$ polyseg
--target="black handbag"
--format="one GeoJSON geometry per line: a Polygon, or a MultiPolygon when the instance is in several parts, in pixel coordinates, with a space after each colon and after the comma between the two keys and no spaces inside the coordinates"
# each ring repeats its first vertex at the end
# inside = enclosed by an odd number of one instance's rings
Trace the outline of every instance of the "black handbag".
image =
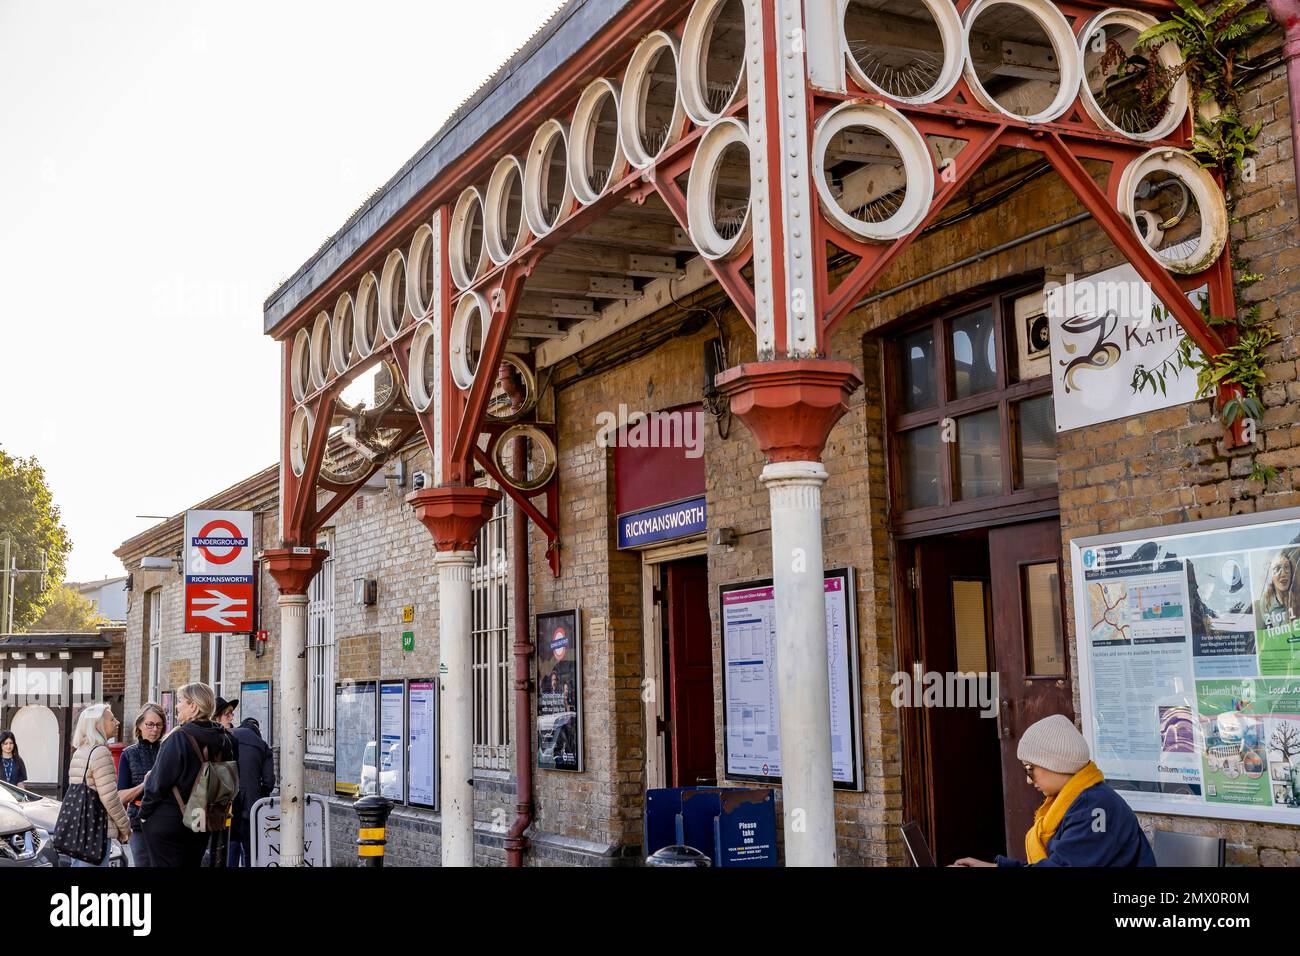
{"type": "Polygon", "coordinates": [[[108,847],[108,821],[107,812],[97,792],[85,784],[95,747],[88,755],[82,783],[71,784],[61,806],[53,837],[54,846],[57,851],[76,860],[97,865],[104,861],[108,847]]]}

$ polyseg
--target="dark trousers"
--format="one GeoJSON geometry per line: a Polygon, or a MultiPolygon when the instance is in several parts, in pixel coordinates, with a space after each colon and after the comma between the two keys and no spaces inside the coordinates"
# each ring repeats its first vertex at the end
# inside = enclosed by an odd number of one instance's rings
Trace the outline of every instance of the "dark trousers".
{"type": "Polygon", "coordinates": [[[231,867],[251,867],[250,847],[248,839],[240,839],[231,834],[226,866],[231,867]]]}
{"type": "Polygon", "coordinates": [[[139,868],[153,866],[149,852],[148,842],[141,829],[138,820],[132,822],[132,831],[129,846],[133,867],[139,868]]]}
{"type": "Polygon", "coordinates": [[[161,809],[142,824],[152,867],[197,868],[201,866],[209,835],[205,833],[196,833],[183,826],[178,813],[173,814],[161,809]]]}

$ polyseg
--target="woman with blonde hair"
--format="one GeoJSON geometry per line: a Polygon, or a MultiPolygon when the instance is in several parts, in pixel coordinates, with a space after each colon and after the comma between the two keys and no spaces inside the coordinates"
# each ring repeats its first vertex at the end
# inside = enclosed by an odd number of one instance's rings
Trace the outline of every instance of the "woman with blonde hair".
{"type": "Polygon", "coordinates": [[[186,824],[183,813],[204,762],[233,761],[237,757],[233,739],[226,729],[212,720],[216,704],[213,688],[203,683],[186,684],[177,691],[176,711],[179,723],[162,741],[157,757],[146,781],[139,814],[151,864],[158,867],[199,867],[208,842],[209,833],[193,831],[186,824]]]}
{"type": "Polygon", "coordinates": [[[149,701],[141,709],[134,723],[134,743],[123,750],[119,762],[117,785],[122,802],[126,805],[132,832],[140,836],[132,846],[132,865],[138,867],[150,866],[147,843],[142,834],[139,812],[145,782],[155,762],[166,727],[166,715],[158,704],[149,701]]]}
{"type": "Polygon", "coordinates": [[[98,863],[74,860],[73,866],[107,866],[114,838],[126,845],[130,839],[130,823],[118,792],[116,771],[112,755],[107,745],[116,735],[121,724],[106,703],[88,705],[79,715],[72,741],[74,750],[69,767],[67,780],[70,787],[80,784],[95,792],[107,812],[108,830],[103,859],[98,863]]]}

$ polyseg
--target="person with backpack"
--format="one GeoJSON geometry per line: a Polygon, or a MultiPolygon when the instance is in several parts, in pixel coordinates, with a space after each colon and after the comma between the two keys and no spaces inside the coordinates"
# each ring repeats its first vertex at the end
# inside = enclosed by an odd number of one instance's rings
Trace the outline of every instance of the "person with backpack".
{"type": "Polygon", "coordinates": [[[274,761],[271,749],[261,735],[259,722],[250,716],[233,732],[238,745],[240,789],[232,819],[227,867],[250,866],[251,822],[252,808],[257,801],[270,795],[275,785],[274,761]]]}
{"type": "Polygon", "coordinates": [[[177,690],[177,726],[164,738],[145,786],[139,814],[153,867],[200,867],[210,833],[222,826],[239,786],[234,737],[212,719],[216,703],[212,687],[196,681],[177,690]]]}

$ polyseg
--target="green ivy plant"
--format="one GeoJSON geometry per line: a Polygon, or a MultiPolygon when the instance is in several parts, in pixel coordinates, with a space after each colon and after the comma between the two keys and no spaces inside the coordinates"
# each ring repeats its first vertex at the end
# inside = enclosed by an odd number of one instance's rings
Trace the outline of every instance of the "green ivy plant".
{"type": "MultiPolygon", "coordinates": [[[[1202,165],[1218,175],[1225,186],[1230,213],[1235,203],[1231,186],[1252,174],[1249,161],[1258,151],[1257,142],[1263,123],[1248,125],[1242,121],[1239,101],[1248,47],[1273,25],[1263,0],[1222,0],[1202,6],[1191,0],[1176,0],[1180,11],[1140,34],[1133,53],[1122,58],[1108,50],[1102,66],[1113,76],[1127,81],[1127,88],[1139,90],[1149,109],[1165,102],[1177,81],[1186,77],[1196,113],[1191,152],[1202,165]],[[1171,42],[1177,45],[1183,62],[1177,67],[1166,67],[1157,56],[1160,47],[1171,42]]],[[[1258,420],[1264,413],[1263,399],[1265,351],[1279,339],[1273,329],[1262,320],[1260,305],[1244,303],[1243,292],[1264,277],[1244,271],[1245,262],[1233,259],[1235,319],[1212,315],[1206,297],[1200,308],[1209,326],[1229,330],[1228,345],[1218,355],[1206,356],[1188,338],[1155,369],[1136,368],[1131,384],[1134,393],[1149,389],[1165,395],[1169,378],[1189,369],[1197,375],[1198,395],[1211,398],[1224,386],[1235,388],[1239,395],[1223,403],[1218,412],[1229,429],[1244,420],[1258,420]]],[[[1277,469],[1253,460],[1251,477],[1266,485],[1278,477],[1277,469]]],[[[1152,318],[1167,321],[1170,313],[1157,305],[1152,318]]]]}

